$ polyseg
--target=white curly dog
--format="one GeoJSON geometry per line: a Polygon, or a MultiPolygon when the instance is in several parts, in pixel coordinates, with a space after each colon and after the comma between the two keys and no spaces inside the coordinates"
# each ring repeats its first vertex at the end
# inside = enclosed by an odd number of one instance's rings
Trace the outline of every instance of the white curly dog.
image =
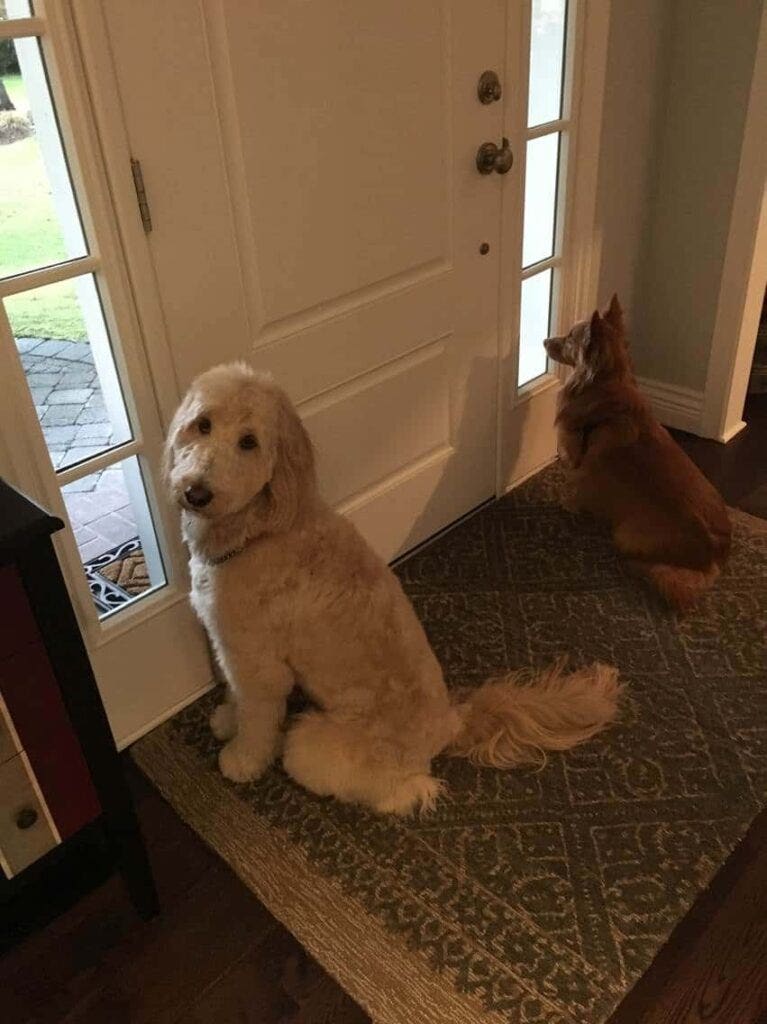
{"type": "Polygon", "coordinates": [[[228,684],[228,696],[210,718],[214,736],[225,741],[219,761],[223,776],[238,782],[258,778],[281,752],[284,770],[311,792],[398,815],[432,807],[443,785],[431,775],[431,760],[442,751],[501,768],[540,760],[545,750],[564,750],[590,738],[615,719],[620,690],[615,669],[598,664],[567,675],[559,665],[526,683],[518,676],[488,682],[459,700],[449,697],[438,662],[411,605],[393,574],[348,521],[330,509],[319,497],[311,441],[287,396],[267,377],[240,363],[215,367],[196,378],[173,419],[166,445],[165,471],[169,489],[182,510],[183,533],[191,555],[192,604],[208,632],[228,684]],[[285,725],[286,698],[297,682],[317,707],[285,725]]]}

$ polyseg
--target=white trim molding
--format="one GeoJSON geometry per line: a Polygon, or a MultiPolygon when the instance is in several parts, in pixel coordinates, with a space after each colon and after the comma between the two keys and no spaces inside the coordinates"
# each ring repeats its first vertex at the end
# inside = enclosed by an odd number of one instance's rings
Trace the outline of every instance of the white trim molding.
{"type": "Polygon", "coordinates": [[[695,434],[701,434],[701,421],[703,409],[704,392],[647,378],[639,377],[637,381],[642,392],[650,402],[653,411],[663,425],[695,434]]]}

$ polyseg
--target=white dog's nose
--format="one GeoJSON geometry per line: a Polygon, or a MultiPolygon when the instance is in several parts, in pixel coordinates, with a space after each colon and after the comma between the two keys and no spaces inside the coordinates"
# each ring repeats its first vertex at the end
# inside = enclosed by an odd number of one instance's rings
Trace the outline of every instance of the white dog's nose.
{"type": "Polygon", "coordinates": [[[187,502],[192,508],[199,509],[204,507],[209,504],[212,499],[213,495],[212,491],[203,484],[193,484],[184,491],[184,496],[187,502]]]}

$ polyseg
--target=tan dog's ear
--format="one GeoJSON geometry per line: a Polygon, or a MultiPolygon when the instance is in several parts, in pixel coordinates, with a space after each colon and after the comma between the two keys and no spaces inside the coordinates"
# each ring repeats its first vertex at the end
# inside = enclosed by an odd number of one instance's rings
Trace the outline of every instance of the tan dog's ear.
{"type": "Polygon", "coordinates": [[[314,453],[310,439],[299,416],[286,396],[279,392],[278,433],[274,470],[269,486],[270,503],[269,526],[276,531],[288,529],[296,518],[301,502],[311,498],[315,487],[314,474],[314,453]]]}
{"type": "Polygon", "coordinates": [[[596,310],[590,321],[588,338],[584,346],[583,360],[588,370],[588,381],[600,377],[604,379],[622,375],[630,370],[630,361],[627,350],[620,306],[615,296],[607,314],[602,318],[596,310]]]}
{"type": "Polygon", "coordinates": [[[599,311],[595,310],[589,322],[580,352],[581,362],[586,371],[583,379],[584,383],[590,383],[603,369],[608,355],[610,328],[605,319],[601,317],[599,311]]]}
{"type": "Polygon", "coordinates": [[[610,304],[604,318],[616,332],[623,333],[623,312],[616,293],[614,293],[611,299],[610,304]]]}
{"type": "Polygon", "coordinates": [[[599,341],[603,334],[603,322],[598,310],[595,310],[586,328],[581,348],[580,354],[583,362],[589,363],[592,357],[597,351],[599,347],[599,341]]]}
{"type": "Polygon", "coordinates": [[[175,413],[169,426],[163,447],[160,466],[161,478],[166,490],[169,490],[170,484],[170,477],[174,463],[174,448],[176,435],[183,418],[183,412],[188,400],[184,398],[175,413]]]}

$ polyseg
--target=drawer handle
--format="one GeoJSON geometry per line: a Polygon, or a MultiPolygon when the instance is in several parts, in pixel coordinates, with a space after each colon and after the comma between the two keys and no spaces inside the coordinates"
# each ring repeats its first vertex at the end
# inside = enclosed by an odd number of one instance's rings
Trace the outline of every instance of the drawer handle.
{"type": "Polygon", "coordinates": [[[17,813],[15,820],[17,827],[21,830],[25,830],[34,826],[38,819],[38,812],[32,807],[25,807],[17,813]]]}

